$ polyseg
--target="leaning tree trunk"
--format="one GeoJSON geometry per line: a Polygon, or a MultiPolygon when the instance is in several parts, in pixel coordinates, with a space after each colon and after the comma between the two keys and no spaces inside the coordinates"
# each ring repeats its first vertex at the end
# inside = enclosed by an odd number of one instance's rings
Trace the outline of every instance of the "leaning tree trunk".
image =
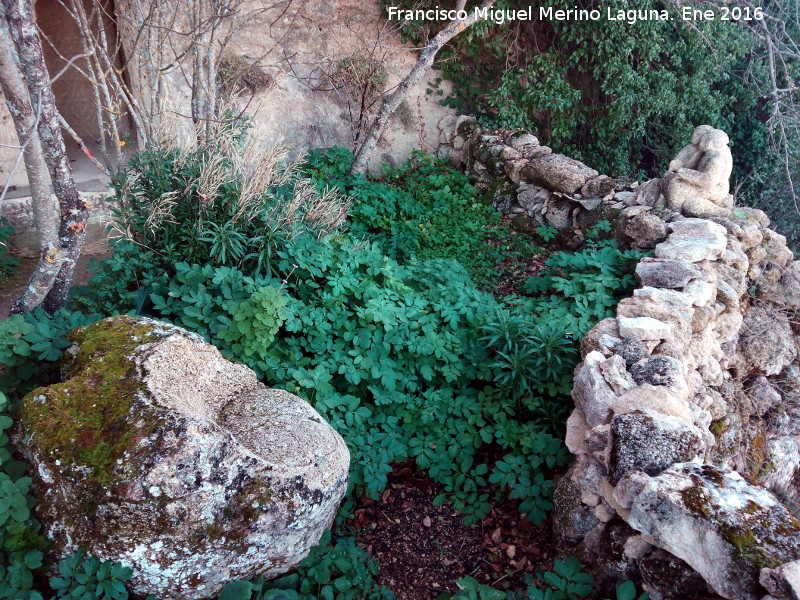
{"type": "Polygon", "coordinates": [[[57,233],[57,219],[54,205],[51,198],[50,180],[36,129],[37,120],[31,104],[27,87],[13,57],[11,42],[4,27],[0,27],[0,85],[14,123],[28,177],[34,215],[38,233],[40,253],[38,265],[21,297],[12,304],[11,313],[19,313],[29,311],[41,304],[54,282],[63,261],[59,248],[57,233]]]}
{"type": "MultiPolygon", "coordinates": [[[[66,305],[68,292],[75,266],[81,250],[85,234],[89,205],[79,196],[68,161],[57,110],[33,14],[32,0],[3,0],[6,21],[17,52],[21,70],[25,78],[34,113],[37,117],[37,131],[60,210],[60,222],[56,255],[63,260],[52,285],[47,292],[42,305],[45,310],[52,312],[66,305]]],[[[32,282],[28,285],[41,286],[42,282],[32,282]]]]}
{"type": "MultiPolygon", "coordinates": [[[[425,47],[420,55],[416,64],[395,90],[384,101],[363,142],[356,154],[354,161],[350,169],[350,174],[362,174],[366,172],[367,162],[391,117],[406,96],[410,87],[418,82],[431,67],[438,51],[455,36],[475,23],[477,19],[477,12],[473,11],[471,15],[465,20],[453,21],[437,34],[425,47]]],[[[495,0],[485,0],[479,8],[486,9],[492,6],[495,0]]],[[[464,2],[459,2],[459,6],[463,8],[464,2]]]]}

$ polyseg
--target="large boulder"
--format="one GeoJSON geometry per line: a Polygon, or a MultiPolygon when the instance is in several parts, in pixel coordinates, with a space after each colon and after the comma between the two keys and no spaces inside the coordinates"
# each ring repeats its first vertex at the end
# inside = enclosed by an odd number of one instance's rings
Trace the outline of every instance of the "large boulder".
{"type": "Polygon", "coordinates": [[[35,390],[23,399],[14,438],[18,448],[33,467],[37,509],[56,558],[82,547],[103,560],[121,561],[133,567],[132,591],[166,600],[192,600],[214,596],[229,580],[277,576],[298,564],[329,526],[347,487],[349,454],[341,437],[303,400],[285,391],[266,388],[249,368],[226,361],[215,347],[180,328],[143,318],[113,317],[69,333],[73,344],[64,367],[63,383],[35,390]]]}

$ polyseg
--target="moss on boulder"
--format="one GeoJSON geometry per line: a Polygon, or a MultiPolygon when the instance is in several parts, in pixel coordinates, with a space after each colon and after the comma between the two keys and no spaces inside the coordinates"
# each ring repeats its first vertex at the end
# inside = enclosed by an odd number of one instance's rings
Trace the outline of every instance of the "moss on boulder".
{"type": "Polygon", "coordinates": [[[164,600],[192,600],[214,596],[230,580],[282,574],[302,559],[330,524],[346,489],[349,455],[343,441],[305,401],[285,391],[267,389],[249,368],[224,360],[216,348],[180,328],[145,318],[112,317],[71,333],[72,346],[63,365],[63,382],[31,392],[22,402],[14,439],[21,452],[33,465],[37,509],[57,559],[81,546],[101,559],[124,562],[133,568],[132,591],[143,596],[151,593],[164,600]]]}

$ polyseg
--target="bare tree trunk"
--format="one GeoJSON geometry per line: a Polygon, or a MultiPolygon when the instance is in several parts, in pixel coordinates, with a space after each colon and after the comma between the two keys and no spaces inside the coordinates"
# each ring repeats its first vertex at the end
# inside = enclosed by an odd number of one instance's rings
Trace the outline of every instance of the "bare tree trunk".
{"type": "Polygon", "coordinates": [[[32,108],[28,90],[21,74],[14,60],[9,37],[5,28],[0,27],[0,86],[13,119],[28,177],[34,215],[37,226],[40,251],[39,263],[22,295],[11,306],[11,313],[18,313],[30,311],[41,303],[53,284],[63,261],[60,251],[57,234],[57,220],[51,196],[49,175],[36,129],[37,125],[37,117],[32,108]]]}
{"type": "MultiPolygon", "coordinates": [[[[437,34],[425,47],[420,55],[416,64],[395,90],[386,98],[357,153],[350,169],[350,174],[362,174],[366,172],[367,162],[391,117],[406,96],[410,87],[418,82],[431,67],[436,55],[441,48],[454,37],[472,25],[477,21],[477,12],[473,10],[466,20],[453,21],[437,34]]],[[[482,11],[494,5],[495,0],[484,0],[480,7],[482,11]]],[[[465,2],[459,0],[457,8],[463,8],[465,2]]]]}
{"type": "Polygon", "coordinates": [[[58,113],[33,15],[31,0],[3,0],[6,21],[17,52],[21,69],[26,81],[33,109],[38,118],[37,131],[60,210],[59,243],[58,254],[63,258],[63,262],[42,304],[45,310],[52,312],[66,305],[68,292],[74,270],[84,239],[89,206],[78,194],[66,154],[58,113]]]}

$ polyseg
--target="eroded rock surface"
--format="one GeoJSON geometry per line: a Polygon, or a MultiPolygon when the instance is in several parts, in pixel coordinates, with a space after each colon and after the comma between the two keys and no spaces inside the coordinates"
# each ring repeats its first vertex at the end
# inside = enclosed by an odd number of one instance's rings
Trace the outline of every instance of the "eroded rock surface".
{"type": "Polygon", "coordinates": [[[649,537],[660,547],[683,560],[700,573],[716,592],[727,598],[761,599],[763,594],[759,584],[760,569],[778,566],[800,558],[800,524],[795,517],[776,497],[763,487],[751,484],[735,471],[726,471],[707,465],[685,463],[676,465],[649,481],[633,503],[628,521],[634,528],[649,537]]]}
{"type": "Polygon", "coordinates": [[[15,438],[18,448],[34,467],[37,508],[57,557],[82,547],[103,560],[119,561],[133,567],[132,589],[139,595],[153,594],[164,600],[191,600],[215,596],[228,580],[278,575],[298,564],[329,526],[347,485],[349,453],[341,437],[305,401],[285,391],[265,388],[250,369],[224,360],[217,349],[185,330],[143,318],[113,317],[71,332],[70,360],[65,361],[63,383],[35,390],[22,401],[15,438]]]}

